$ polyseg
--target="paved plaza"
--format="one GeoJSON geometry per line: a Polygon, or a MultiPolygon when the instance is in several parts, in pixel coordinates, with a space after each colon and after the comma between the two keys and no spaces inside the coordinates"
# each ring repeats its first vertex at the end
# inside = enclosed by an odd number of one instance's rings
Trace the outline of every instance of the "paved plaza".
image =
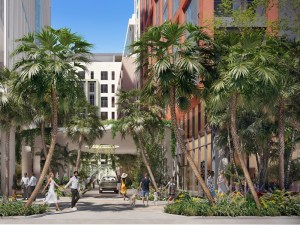
{"type": "Polygon", "coordinates": [[[132,208],[129,203],[129,201],[125,201],[116,194],[110,193],[99,194],[97,190],[93,190],[86,193],[79,201],[78,206],[78,210],[74,211],[70,209],[70,198],[66,197],[62,198],[60,201],[61,212],[56,212],[54,206],[53,206],[47,214],[24,217],[25,216],[0,218],[0,224],[19,224],[23,223],[30,224],[53,224],[57,223],[72,224],[94,224],[98,223],[107,224],[130,224],[134,223],[143,224],[156,224],[160,223],[167,224],[246,224],[300,224],[300,217],[228,217],[191,217],[165,214],[163,209],[167,202],[160,202],[155,207],[151,201],[149,207],[143,207],[141,201],[137,201],[136,207],[132,208]]]}

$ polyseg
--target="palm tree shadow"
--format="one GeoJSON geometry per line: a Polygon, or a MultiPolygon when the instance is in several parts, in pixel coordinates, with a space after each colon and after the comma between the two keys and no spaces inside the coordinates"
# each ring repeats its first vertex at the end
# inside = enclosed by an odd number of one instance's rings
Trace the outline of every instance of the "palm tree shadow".
{"type": "Polygon", "coordinates": [[[118,204],[113,204],[115,203],[109,204],[96,204],[88,202],[81,202],[77,204],[79,210],[82,211],[88,211],[105,212],[109,211],[116,212],[127,211],[134,210],[134,208],[145,208],[141,205],[137,205],[134,207],[129,204],[130,203],[118,204]]]}

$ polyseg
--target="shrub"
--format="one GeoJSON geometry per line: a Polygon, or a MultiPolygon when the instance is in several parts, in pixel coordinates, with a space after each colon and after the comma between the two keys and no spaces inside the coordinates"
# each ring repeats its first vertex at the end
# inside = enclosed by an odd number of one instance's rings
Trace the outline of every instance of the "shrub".
{"type": "Polygon", "coordinates": [[[34,204],[27,208],[23,207],[26,205],[23,202],[19,201],[16,201],[12,202],[8,202],[7,204],[1,203],[0,204],[0,216],[25,216],[39,214],[44,213],[48,211],[48,206],[46,205],[38,204],[40,205],[34,204]]]}
{"type": "Polygon", "coordinates": [[[216,201],[216,205],[211,205],[206,199],[192,198],[187,194],[182,194],[178,196],[174,203],[166,206],[164,211],[167,213],[180,215],[193,216],[283,216],[300,215],[300,204],[298,204],[300,199],[300,195],[293,196],[288,192],[276,191],[276,192],[263,195],[260,199],[262,206],[263,207],[259,210],[256,206],[255,202],[250,195],[243,196],[239,193],[233,193],[226,195],[218,195],[216,201]]]}

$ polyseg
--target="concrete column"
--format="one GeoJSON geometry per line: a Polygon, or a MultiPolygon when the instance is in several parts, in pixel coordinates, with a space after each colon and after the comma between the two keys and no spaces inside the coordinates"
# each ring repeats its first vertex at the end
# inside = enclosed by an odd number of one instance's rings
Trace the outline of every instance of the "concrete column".
{"type": "Polygon", "coordinates": [[[5,156],[4,158],[5,154],[5,133],[2,129],[0,132],[1,144],[0,142],[1,159],[1,195],[3,195],[5,191],[5,156]]]}
{"type": "Polygon", "coordinates": [[[39,179],[41,171],[40,160],[41,162],[41,149],[39,148],[34,148],[33,163],[33,172],[35,175],[37,179],[39,179]]]}
{"type": "Polygon", "coordinates": [[[15,137],[16,129],[15,127],[11,127],[10,134],[10,150],[9,148],[10,153],[9,170],[9,195],[13,194],[12,193],[13,175],[14,177],[15,171],[16,158],[15,155],[15,146],[16,148],[15,137]]]}
{"type": "Polygon", "coordinates": [[[31,147],[29,146],[22,146],[22,162],[21,160],[22,166],[22,175],[23,177],[24,173],[27,173],[29,175],[32,171],[32,162],[31,147]]]}

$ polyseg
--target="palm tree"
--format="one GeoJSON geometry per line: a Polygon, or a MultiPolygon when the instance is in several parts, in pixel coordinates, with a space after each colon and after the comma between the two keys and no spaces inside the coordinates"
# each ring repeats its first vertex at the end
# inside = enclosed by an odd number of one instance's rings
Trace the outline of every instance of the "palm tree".
{"type": "MultiPolygon", "coordinates": [[[[141,96],[141,92],[138,90],[132,90],[127,92],[121,91],[117,94],[118,98],[118,108],[121,113],[121,118],[114,122],[112,126],[112,133],[114,137],[119,131],[124,139],[128,133],[132,137],[137,147],[140,151],[141,156],[144,163],[150,176],[152,182],[155,189],[158,190],[158,187],[155,180],[153,173],[151,169],[146,151],[144,135],[148,135],[154,137],[158,134],[161,135],[164,131],[164,125],[161,119],[162,112],[160,108],[154,105],[150,105],[142,101],[141,96]]],[[[154,141],[154,138],[150,139],[154,141]]]]}
{"type": "Polygon", "coordinates": [[[285,123],[288,116],[286,114],[290,114],[287,110],[288,105],[293,105],[294,103],[290,101],[292,97],[296,95],[300,91],[299,80],[299,59],[300,61],[299,52],[300,54],[299,42],[290,41],[285,38],[277,37],[270,37],[268,41],[268,45],[270,46],[270,50],[276,59],[274,62],[274,67],[276,67],[279,72],[278,81],[276,88],[272,89],[272,95],[277,103],[278,110],[277,114],[278,120],[278,132],[279,154],[279,185],[282,190],[285,188],[285,136],[285,131],[286,127],[285,123]]]}
{"type": "MultiPolygon", "coordinates": [[[[91,148],[91,146],[95,141],[98,137],[99,139],[103,136],[105,129],[101,121],[97,115],[97,108],[92,106],[93,105],[86,105],[88,106],[84,107],[85,111],[84,113],[80,113],[79,115],[74,115],[70,120],[68,125],[67,126],[67,132],[73,141],[78,143],[78,148],[76,164],[76,170],[79,170],[80,166],[80,159],[82,148],[83,143],[84,143],[88,144],[91,148]]],[[[81,111],[80,108],[79,111],[81,111]]]]}
{"type": "Polygon", "coordinates": [[[21,72],[15,85],[15,87],[23,86],[24,90],[31,91],[35,91],[43,97],[47,95],[49,96],[52,115],[52,124],[51,143],[42,172],[35,189],[30,198],[26,203],[26,207],[30,206],[37,195],[50,165],[56,142],[58,127],[58,100],[63,93],[67,93],[71,96],[77,96],[76,87],[79,87],[79,80],[76,73],[76,68],[80,67],[85,70],[84,63],[89,62],[90,52],[91,45],[85,41],[80,37],[66,28],[56,30],[46,26],[41,32],[26,35],[17,41],[19,44],[14,53],[14,55],[20,55],[21,59],[15,64],[15,68],[21,72]]]}
{"type": "Polygon", "coordinates": [[[18,104],[11,92],[9,90],[11,86],[11,81],[17,74],[17,73],[6,68],[0,71],[0,127],[4,130],[6,135],[4,144],[5,148],[5,156],[4,154],[5,162],[5,202],[7,202],[9,193],[9,177],[11,172],[14,173],[14,171],[9,171],[10,165],[10,144],[11,130],[12,130],[19,125],[23,125],[25,123],[29,121],[27,115],[24,111],[24,105],[18,104]]]}
{"type": "Polygon", "coordinates": [[[218,105],[227,106],[228,114],[229,114],[230,128],[234,149],[239,159],[243,172],[251,193],[259,209],[261,206],[248,171],[244,161],[242,150],[243,149],[241,139],[238,133],[237,122],[237,112],[238,108],[249,103],[257,95],[255,95],[265,88],[274,87],[276,83],[276,76],[278,73],[272,64],[273,57],[266,48],[263,41],[264,39],[263,33],[257,32],[253,30],[242,33],[233,33],[225,32],[216,37],[216,41],[220,47],[218,66],[217,70],[220,77],[214,81],[209,90],[211,97],[211,105],[215,105],[216,109],[218,105]]]}
{"type": "Polygon", "coordinates": [[[175,133],[176,139],[181,150],[184,154],[203,190],[205,194],[213,204],[215,199],[212,196],[195,164],[193,159],[187,151],[183,138],[178,128],[176,113],[177,105],[181,110],[185,110],[189,108],[189,100],[194,96],[198,96],[200,91],[199,86],[199,81],[206,75],[208,75],[208,70],[211,65],[211,39],[204,33],[202,28],[190,24],[186,25],[180,25],[171,22],[167,22],[158,27],[150,27],[140,38],[140,39],[131,46],[132,54],[136,55],[136,61],[138,68],[143,72],[144,80],[146,80],[146,84],[144,88],[144,94],[149,98],[156,98],[160,100],[168,107],[171,113],[171,118],[175,133]]]}

